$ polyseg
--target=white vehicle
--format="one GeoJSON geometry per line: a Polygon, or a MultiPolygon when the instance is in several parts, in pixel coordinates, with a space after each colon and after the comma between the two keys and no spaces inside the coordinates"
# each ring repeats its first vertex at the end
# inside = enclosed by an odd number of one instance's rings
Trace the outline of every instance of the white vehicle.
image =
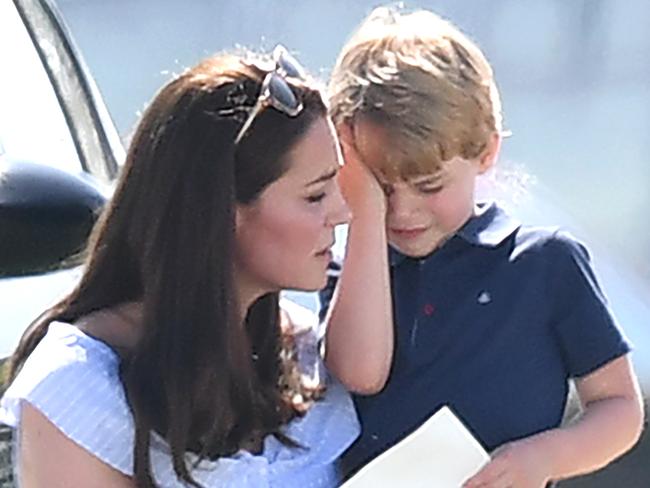
{"type": "Polygon", "coordinates": [[[88,73],[54,5],[48,0],[1,0],[0,5],[0,61],[2,68],[0,79],[0,358],[10,354],[25,327],[46,307],[72,286],[78,274],[77,268],[53,270],[64,265],[62,260],[81,248],[97,211],[105,201],[110,183],[115,177],[124,152],[116,130],[92,78],[88,73]]]}

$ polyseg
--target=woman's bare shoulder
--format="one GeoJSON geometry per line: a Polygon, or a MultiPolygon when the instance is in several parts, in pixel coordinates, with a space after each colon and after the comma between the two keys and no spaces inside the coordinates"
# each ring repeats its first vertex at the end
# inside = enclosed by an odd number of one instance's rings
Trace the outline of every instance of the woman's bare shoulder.
{"type": "Polygon", "coordinates": [[[45,486],[75,488],[83,488],[110,486],[118,488],[135,488],[134,484],[129,477],[106,464],[69,438],[62,432],[42,413],[28,402],[22,402],[22,418],[20,430],[18,475],[22,486],[27,488],[45,486]],[[56,456],[51,455],[55,452],[56,456]]]}

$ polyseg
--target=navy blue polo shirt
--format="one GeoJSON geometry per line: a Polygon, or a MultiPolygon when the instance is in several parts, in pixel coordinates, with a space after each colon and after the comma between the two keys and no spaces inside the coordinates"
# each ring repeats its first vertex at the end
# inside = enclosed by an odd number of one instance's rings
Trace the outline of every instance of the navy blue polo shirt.
{"type": "MultiPolygon", "coordinates": [[[[619,330],[595,277],[586,248],[565,232],[555,229],[522,226],[493,203],[479,205],[476,214],[446,243],[427,257],[411,258],[389,248],[395,327],[395,350],[388,382],[379,394],[367,396],[355,395],[354,399],[362,426],[362,435],[343,457],[346,471],[355,470],[406,436],[443,405],[449,405],[488,451],[510,441],[558,426],[562,418],[568,393],[568,379],[585,375],[629,351],[629,346],[619,330]]],[[[326,289],[320,293],[323,318],[336,284],[336,263],[326,289]]]]}

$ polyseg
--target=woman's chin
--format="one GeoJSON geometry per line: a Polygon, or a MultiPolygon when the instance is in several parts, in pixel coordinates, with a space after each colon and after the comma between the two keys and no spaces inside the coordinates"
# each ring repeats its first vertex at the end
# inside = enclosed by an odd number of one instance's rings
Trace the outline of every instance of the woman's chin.
{"type": "Polygon", "coordinates": [[[289,289],[302,292],[314,292],[322,290],[326,286],[327,282],[327,275],[324,274],[320,277],[308,280],[301,280],[296,282],[291,286],[285,288],[289,289]]]}

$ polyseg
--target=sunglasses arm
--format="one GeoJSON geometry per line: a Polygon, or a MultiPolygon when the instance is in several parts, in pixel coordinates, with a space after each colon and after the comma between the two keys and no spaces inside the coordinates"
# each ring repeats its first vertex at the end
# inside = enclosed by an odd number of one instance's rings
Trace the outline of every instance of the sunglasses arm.
{"type": "Polygon", "coordinates": [[[235,145],[239,144],[239,143],[251,125],[257,115],[263,107],[266,99],[263,97],[257,100],[257,102],[249,114],[245,122],[239,131],[235,139],[235,145]]]}

